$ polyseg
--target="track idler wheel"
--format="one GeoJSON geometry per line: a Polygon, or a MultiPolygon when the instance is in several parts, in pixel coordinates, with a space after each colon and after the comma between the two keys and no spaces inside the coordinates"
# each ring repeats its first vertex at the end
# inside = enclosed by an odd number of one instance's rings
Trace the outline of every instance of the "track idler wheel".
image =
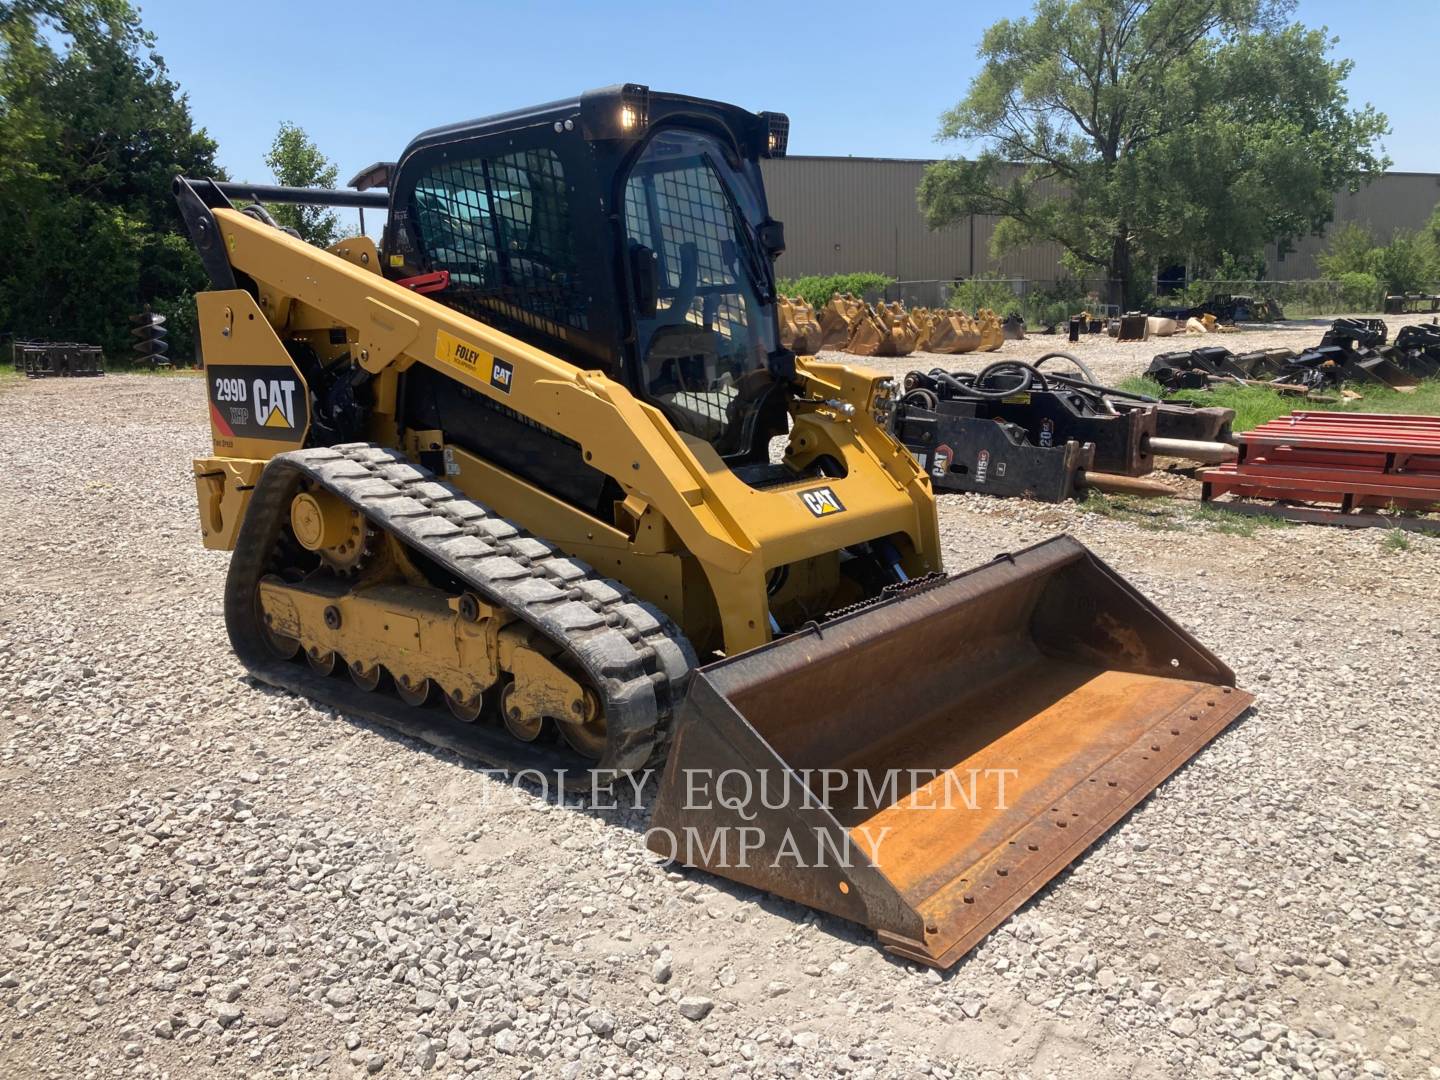
{"type": "Polygon", "coordinates": [[[600,760],[605,750],[608,736],[605,720],[601,713],[598,700],[593,692],[587,689],[585,693],[585,717],[557,721],[562,738],[577,753],[590,760],[600,760]]]}
{"type": "Polygon", "coordinates": [[[268,613],[262,613],[261,623],[264,640],[270,649],[279,659],[288,660],[294,658],[299,652],[301,648],[300,640],[286,636],[275,631],[271,628],[272,618],[268,613]]]}

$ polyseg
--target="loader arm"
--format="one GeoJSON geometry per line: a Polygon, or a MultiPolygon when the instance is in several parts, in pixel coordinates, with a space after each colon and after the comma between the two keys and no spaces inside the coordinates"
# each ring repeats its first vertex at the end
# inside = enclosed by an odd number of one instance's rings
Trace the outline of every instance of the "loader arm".
{"type": "MultiPolygon", "coordinates": [[[[702,568],[719,605],[726,653],[738,652],[771,639],[765,580],[767,571],[815,553],[897,534],[907,537],[916,554],[906,573],[918,575],[940,570],[938,530],[928,479],[912,457],[876,420],[877,396],[886,393],[881,374],[834,365],[798,364],[801,394],[791,452],[800,460],[824,448],[839,457],[846,475],[828,482],[844,511],[821,519],[796,492],[758,491],[742,482],[706,441],[678,432],[659,411],[601,372],[584,370],[386,278],[366,264],[317,248],[237,210],[221,208],[211,211],[230,268],[254,282],[263,319],[201,320],[206,357],[249,349],[284,355],[279,332],[327,326],[344,330],[356,364],[384,386],[416,364],[436,369],[456,383],[580,444],[585,462],[614,479],[628,496],[653,509],[702,568]]],[[[233,312],[254,303],[246,290],[205,294],[208,301],[233,312]]]]}

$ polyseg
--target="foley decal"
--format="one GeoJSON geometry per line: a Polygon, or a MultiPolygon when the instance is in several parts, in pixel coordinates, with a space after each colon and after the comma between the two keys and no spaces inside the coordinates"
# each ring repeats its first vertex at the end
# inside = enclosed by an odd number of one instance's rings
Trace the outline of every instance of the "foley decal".
{"type": "Polygon", "coordinates": [[[211,414],[217,435],[233,438],[254,438],[284,441],[300,441],[308,425],[308,395],[305,387],[293,369],[287,367],[256,365],[210,365],[206,369],[211,414]]]}
{"type": "Polygon", "coordinates": [[[493,356],[443,330],[437,330],[435,354],[437,360],[449,364],[477,377],[505,393],[510,393],[513,376],[513,365],[493,356]]]}
{"type": "Polygon", "coordinates": [[[440,329],[437,333],[435,355],[437,360],[456,366],[470,373],[489,377],[492,358],[481,350],[440,329]]]}
{"type": "Polygon", "coordinates": [[[845,508],[831,487],[825,486],[798,493],[800,497],[813,516],[818,518],[843,512],[845,508]]]}

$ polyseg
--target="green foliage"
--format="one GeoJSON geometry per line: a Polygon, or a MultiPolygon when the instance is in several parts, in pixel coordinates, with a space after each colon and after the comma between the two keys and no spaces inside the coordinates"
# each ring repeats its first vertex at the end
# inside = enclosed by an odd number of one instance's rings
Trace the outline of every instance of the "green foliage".
{"type": "Polygon", "coordinates": [[[1082,282],[1074,278],[1060,279],[1047,288],[1029,290],[1023,296],[1017,294],[1010,283],[1004,280],[972,278],[955,284],[949,289],[946,300],[947,306],[973,313],[980,308],[988,308],[1002,317],[1019,312],[1027,326],[1036,328],[1064,324],[1070,316],[1092,306],[1096,299],[1092,293],[1087,292],[1082,282]]]}
{"type": "MultiPolygon", "coordinates": [[[[1319,402],[1293,395],[1284,395],[1267,387],[1217,384],[1209,391],[1192,390],[1182,391],[1168,396],[1201,404],[1234,409],[1237,414],[1232,428],[1238,432],[1247,431],[1297,410],[1317,410],[1374,413],[1396,413],[1416,415],[1440,415],[1440,379],[1421,380],[1415,390],[1405,393],[1386,387],[1366,385],[1360,388],[1361,398],[1319,402]]],[[[1156,383],[1148,378],[1138,377],[1121,382],[1120,389],[1159,397],[1160,391],[1156,383]]]]}
{"type": "Polygon", "coordinates": [[[1170,499],[1150,499],[1133,496],[1107,493],[1091,488],[1086,490],[1084,498],[1079,501],[1078,506],[1083,511],[1115,520],[1128,522],[1148,531],[1174,531],[1180,528],[1181,524],[1170,499]]]}
{"type": "Polygon", "coordinates": [[[1418,233],[1407,230],[1396,229],[1389,244],[1375,249],[1372,255],[1372,271],[1388,293],[1402,293],[1419,291],[1440,278],[1440,269],[1437,265],[1436,246],[1425,232],[1418,233]]]}
{"type": "MultiPolygon", "coordinates": [[[[302,128],[289,122],[282,122],[265,159],[278,184],[285,186],[335,188],[338,181],[338,167],[328,160],[302,128]]],[[[338,215],[326,207],[285,205],[271,205],[267,208],[281,226],[295,229],[303,240],[323,247],[329,246],[341,237],[338,215]]]]}
{"type": "Polygon", "coordinates": [[[1376,275],[1366,272],[1348,272],[1340,275],[1339,280],[1342,304],[1345,310],[1351,312],[1368,312],[1380,310],[1383,290],[1380,282],[1376,275]]]}
{"type": "Polygon", "coordinates": [[[949,289],[946,298],[946,306],[965,311],[972,315],[980,308],[992,309],[1002,317],[1021,310],[1021,299],[1008,281],[973,278],[953,284],[949,289]]]}
{"type": "MultiPolygon", "coordinates": [[[[1316,259],[1325,275],[1340,279],[1347,296],[1368,286],[1369,305],[1373,305],[1383,293],[1403,293],[1423,290],[1440,280],[1440,208],[1438,205],[1428,224],[1417,232],[1396,229],[1387,245],[1376,245],[1372,232],[1357,223],[1349,223],[1332,234],[1326,251],[1316,259]]],[[[1368,305],[1355,310],[1371,310],[1368,305]]]]}
{"type": "Polygon", "coordinates": [[[1169,296],[1152,298],[1151,305],[1163,307],[1195,307],[1216,296],[1245,295],[1277,305],[1286,318],[1308,318],[1379,310],[1380,286],[1364,275],[1351,281],[1348,290],[1344,281],[1324,279],[1277,281],[1195,279],[1179,292],[1169,296]]]}
{"type": "Polygon", "coordinates": [[[1205,272],[1202,276],[1229,281],[1258,281],[1264,279],[1267,270],[1262,253],[1237,254],[1223,250],[1213,265],[1204,268],[1205,272]]]}
{"type": "MultiPolygon", "coordinates": [[[[193,124],[189,108],[133,8],[123,0],[0,0],[0,252],[0,330],[20,337],[81,340],[102,345],[111,364],[130,358],[129,318],[147,306],[175,312],[206,279],[175,211],[170,186],[176,173],[223,176],[215,161],[216,143],[193,124]]],[[[194,347],[182,318],[171,337],[172,355],[187,356],[194,347]]]]}
{"type": "Polygon", "coordinates": [[[1192,521],[1206,525],[1213,531],[1223,534],[1251,537],[1260,529],[1281,529],[1294,527],[1296,523],[1282,517],[1244,514],[1208,503],[1190,504],[1189,515],[1192,521]]]}
{"type": "Polygon", "coordinates": [[[1344,87],[1352,64],[1329,56],[1333,43],[1321,32],[1282,23],[1293,5],[1281,0],[1037,0],[1030,18],[998,21],[987,30],[979,51],[985,65],[960,103],[941,117],[939,140],[981,141],[985,150],[972,160],[947,160],[928,167],[918,193],[930,226],[940,228],[977,213],[1002,217],[992,242],[997,253],[1039,241],[1060,244],[1069,265],[1120,282],[1127,301],[1140,291],[1139,265],[1188,259],[1203,265],[1256,256],[1264,245],[1315,232],[1332,217],[1334,192],[1389,164],[1374,148],[1388,124],[1372,107],[1350,109],[1344,87]]]}
{"type": "Polygon", "coordinates": [[[874,298],[895,282],[894,278],[879,273],[867,272],[779,279],[776,286],[780,294],[787,296],[799,296],[818,310],[825,305],[834,294],[849,292],[858,297],[870,296],[874,298]]]}
{"type": "Polygon", "coordinates": [[[1381,543],[1382,547],[1388,551],[1396,553],[1407,551],[1411,548],[1410,538],[1404,530],[1397,528],[1393,528],[1386,531],[1381,543]]]}
{"type": "Polygon", "coordinates": [[[1373,253],[1376,246],[1373,235],[1367,227],[1356,222],[1348,222],[1332,232],[1325,252],[1316,257],[1317,266],[1326,277],[1338,279],[1349,273],[1371,273],[1373,269],[1373,253]]]}

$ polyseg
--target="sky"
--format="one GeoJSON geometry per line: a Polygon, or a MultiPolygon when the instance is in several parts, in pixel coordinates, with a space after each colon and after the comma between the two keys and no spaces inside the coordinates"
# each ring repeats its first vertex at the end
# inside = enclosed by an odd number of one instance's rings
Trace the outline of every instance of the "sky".
{"type": "MultiPolygon", "coordinates": [[[[586,88],[629,82],[786,113],[791,118],[790,154],[934,158],[962,150],[933,141],[939,115],[960,100],[979,65],[974,54],[985,27],[998,18],[1024,16],[1031,3],[1002,0],[982,5],[931,0],[885,5],[845,1],[634,4],[347,0],[346,4],[259,0],[214,9],[193,0],[147,0],[141,14],[177,82],[188,92],[194,117],[219,141],[221,162],[236,180],[272,182],[263,157],[281,121],[300,124],[339,167],[341,185],[374,160],[395,160],[412,136],[430,127],[571,96],[586,88]]],[[[1327,26],[1356,65],[1347,86],[1353,103],[1370,102],[1388,114],[1394,132],[1384,142],[1397,170],[1440,172],[1433,75],[1440,53],[1440,0],[1393,0],[1373,5],[1353,0],[1300,0],[1295,17],[1309,26],[1327,26]]]]}

